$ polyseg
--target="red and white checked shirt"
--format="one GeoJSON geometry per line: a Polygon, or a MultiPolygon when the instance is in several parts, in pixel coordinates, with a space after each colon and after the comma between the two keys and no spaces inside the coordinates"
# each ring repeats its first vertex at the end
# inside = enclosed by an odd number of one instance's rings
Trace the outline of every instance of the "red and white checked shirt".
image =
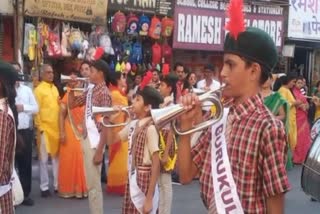
{"type": "MultiPolygon", "coordinates": [[[[112,101],[108,87],[107,87],[105,82],[102,82],[102,83],[95,85],[93,89],[92,96],[92,106],[103,107],[111,107],[112,103],[112,101]]],[[[75,97],[75,102],[77,106],[82,106],[86,104],[87,95],[88,91],[87,91],[82,94],[82,95],[75,97]]],[[[95,118],[95,122],[99,132],[100,132],[102,128],[102,124],[97,120],[95,118]]]]}
{"type": "MultiPolygon", "coordinates": [[[[228,118],[228,123],[231,127],[226,128],[230,130],[230,134],[227,138],[227,146],[232,173],[236,184],[239,197],[241,201],[245,213],[252,214],[266,214],[266,198],[288,191],[290,187],[285,167],[287,148],[285,130],[281,121],[274,118],[264,105],[262,99],[257,95],[250,98],[245,102],[236,106],[231,106],[228,118]]],[[[201,197],[206,207],[209,208],[210,203],[214,202],[212,174],[211,173],[211,127],[203,133],[195,147],[192,148],[192,157],[195,164],[200,171],[200,176],[199,180],[201,187],[201,197]]]]}
{"type": "MultiPolygon", "coordinates": [[[[15,146],[15,133],[16,129],[13,118],[5,111],[0,110],[0,185],[5,185],[9,183],[11,178],[13,165],[13,158],[15,146]]],[[[13,202],[12,195],[12,191],[10,191],[4,195],[0,199],[0,213],[7,214],[13,214],[14,212],[13,202]]]]}

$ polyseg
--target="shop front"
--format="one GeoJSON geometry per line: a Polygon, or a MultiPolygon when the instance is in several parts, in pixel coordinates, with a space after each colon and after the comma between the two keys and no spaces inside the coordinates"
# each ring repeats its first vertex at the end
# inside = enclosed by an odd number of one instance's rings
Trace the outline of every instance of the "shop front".
{"type": "Polygon", "coordinates": [[[289,71],[295,71],[306,78],[310,84],[314,85],[318,81],[320,80],[320,12],[320,0],[310,1],[300,1],[290,0],[289,16],[288,21],[288,37],[285,44],[294,47],[292,57],[289,64],[289,71]]]}
{"type": "Polygon", "coordinates": [[[172,37],[174,28],[173,11],[173,6],[174,4],[172,0],[155,0],[133,1],[123,1],[109,0],[108,5],[108,17],[113,47],[115,53],[111,63],[112,67],[115,67],[115,71],[121,71],[130,72],[133,76],[138,73],[142,74],[146,71],[152,69],[156,69],[162,72],[169,72],[172,62],[172,37]]]}
{"type": "MultiPolygon", "coordinates": [[[[121,72],[134,73],[138,71],[144,72],[148,69],[155,68],[162,71],[163,67],[170,69],[172,54],[172,46],[173,20],[171,17],[173,13],[172,4],[171,0],[133,1],[96,0],[88,1],[76,1],[72,2],[65,0],[54,1],[50,0],[43,1],[39,0],[35,6],[34,1],[26,0],[25,5],[25,12],[26,18],[24,40],[24,54],[27,60],[32,63],[32,67],[36,68],[41,64],[48,61],[56,67],[53,69],[59,73],[67,74],[72,70],[79,69],[79,64],[84,60],[92,60],[97,50],[102,50],[105,60],[109,63],[112,70],[121,72]]],[[[57,78],[61,75],[56,75],[57,78]]]]}
{"type": "Polygon", "coordinates": [[[56,0],[39,0],[37,1],[29,0],[24,1],[24,27],[23,46],[22,50],[24,57],[24,61],[27,66],[27,71],[30,71],[37,79],[39,75],[39,66],[44,63],[49,63],[53,66],[56,73],[55,77],[58,81],[61,73],[67,74],[73,70],[78,70],[80,62],[89,56],[89,44],[95,48],[95,43],[89,43],[90,35],[96,30],[95,26],[105,26],[107,22],[107,2],[103,0],[78,1],[56,0]]]}
{"type": "MultiPolygon", "coordinates": [[[[174,17],[175,21],[175,29],[173,41],[174,55],[174,59],[185,64],[193,71],[197,72],[201,71],[204,65],[208,63],[214,64],[221,69],[222,65],[222,55],[224,39],[227,32],[225,31],[224,27],[228,20],[226,13],[227,3],[222,1],[203,1],[199,0],[195,1],[177,0],[175,7],[175,13],[174,17]]],[[[267,32],[274,41],[280,53],[283,45],[283,25],[284,19],[282,7],[273,5],[263,5],[253,2],[249,5],[244,4],[245,18],[245,22],[247,26],[257,27],[267,32]]]]}
{"type": "Polygon", "coordinates": [[[1,1],[0,14],[0,59],[7,61],[13,61],[14,59],[14,15],[13,17],[14,13],[13,1],[9,0],[3,0],[1,1]]]}

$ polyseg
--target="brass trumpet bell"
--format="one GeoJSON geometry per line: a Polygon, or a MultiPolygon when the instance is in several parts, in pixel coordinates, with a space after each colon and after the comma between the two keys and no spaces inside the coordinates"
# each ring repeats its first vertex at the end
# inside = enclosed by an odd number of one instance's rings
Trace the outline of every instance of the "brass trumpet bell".
{"type": "Polygon", "coordinates": [[[114,114],[118,112],[120,112],[119,111],[111,107],[101,107],[93,106],[92,109],[92,113],[95,114],[101,114],[103,115],[102,120],[102,122],[101,122],[103,126],[108,128],[124,126],[128,124],[130,120],[130,113],[129,111],[130,107],[122,107],[121,110],[127,114],[127,121],[123,123],[115,124],[108,124],[104,122],[104,119],[110,115],[114,114]]]}
{"type": "Polygon", "coordinates": [[[181,104],[177,104],[160,109],[155,109],[151,110],[151,115],[155,125],[158,129],[160,129],[169,123],[172,123],[173,128],[175,132],[179,135],[185,135],[200,131],[218,122],[222,118],[223,114],[223,106],[221,102],[221,90],[223,89],[220,89],[216,91],[211,91],[205,92],[199,96],[199,100],[202,104],[206,101],[207,101],[211,102],[214,107],[215,111],[211,119],[196,125],[193,129],[182,132],[177,129],[175,125],[175,120],[181,115],[186,112],[187,112],[181,104]]]}

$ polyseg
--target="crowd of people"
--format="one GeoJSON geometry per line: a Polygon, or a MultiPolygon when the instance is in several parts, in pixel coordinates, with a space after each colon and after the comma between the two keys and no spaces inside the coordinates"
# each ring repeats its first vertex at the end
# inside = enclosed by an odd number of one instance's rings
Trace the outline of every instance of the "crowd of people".
{"type": "Polygon", "coordinates": [[[103,214],[103,198],[101,182],[101,171],[108,151],[108,163],[106,192],[124,196],[122,212],[130,214],[139,213],[171,213],[173,193],[172,188],[172,177],[177,174],[182,184],[188,184],[195,178],[199,179],[202,200],[209,213],[276,213],[284,213],[284,195],[290,188],[286,170],[294,164],[302,164],[305,159],[311,143],[310,134],[310,106],[314,106],[316,120],[320,114],[319,83],[312,99],[306,96],[307,90],[304,79],[291,72],[279,78],[271,74],[277,62],[277,50],[271,38],[264,31],[249,27],[235,33],[230,27],[224,46],[223,66],[220,73],[216,66],[209,64],[204,67],[202,77],[186,68],[182,63],[175,63],[172,73],[162,74],[155,69],[132,77],[125,73],[110,71],[108,64],[102,57],[90,62],[83,61],[78,71],[72,71],[69,79],[63,88],[64,92],[62,96],[53,82],[55,73],[51,65],[43,64],[40,69],[41,81],[33,91],[18,80],[21,69],[17,63],[0,62],[0,125],[1,129],[0,146],[0,213],[12,214],[14,210],[10,181],[15,163],[24,193],[24,205],[32,206],[34,202],[30,197],[32,165],[32,143],[36,139],[39,157],[40,181],[40,195],[46,198],[51,195],[48,163],[51,159],[53,175],[53,190],[62,198],[88,198],[90,214],[103,214]],[[219,95],[213,92],[221,89],[221,82],[224,84],[222,94],[225,105],[220,120],[203,130],[190,134],[178,136],[169,122],[159,126],[152,115],[154,109],[169,108],[178,103],[184,107],[184,113],[176,120],[179,131],[191,130],[196,125],[219,113],[216,108],[208,108],[199,99],[198,93],[211,92],[220,99],[219,95]]]}

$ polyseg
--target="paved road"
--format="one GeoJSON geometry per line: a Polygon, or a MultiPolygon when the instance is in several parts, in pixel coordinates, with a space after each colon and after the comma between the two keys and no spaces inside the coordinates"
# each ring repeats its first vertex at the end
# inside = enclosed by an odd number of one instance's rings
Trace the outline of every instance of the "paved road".
{"type": "MultiPolygon", "coordinates": [[[[16,211],[17,214],[61,214],[89,214],[88,203],[86,199],[62,199],[56,196],[47,199],[43,199],[40,197],[38,177],[38,171],[37,167],[34,167],[33,187],[32,192],[32,196],[36,204],[32,207],[19,206],[16,211]]],[[[311,202],[307,196],[301,191],[300,184],[300,179],[301,167],[297,167],[289,172],[289,176],[292,187],[292,190],[286,194],[286,214],[320,214],[320,203],[316,202],[311,202]]],[[[187,186],[182,186],[174,185],[173,214],[199,214],[206,213],[199,196],[199,187],[197,182],[195,182],[187,186]]],[[[104,194],[104,206],[106,214],[121,214],[121,205],[122,199],[121,197],[104,194]]]]}

